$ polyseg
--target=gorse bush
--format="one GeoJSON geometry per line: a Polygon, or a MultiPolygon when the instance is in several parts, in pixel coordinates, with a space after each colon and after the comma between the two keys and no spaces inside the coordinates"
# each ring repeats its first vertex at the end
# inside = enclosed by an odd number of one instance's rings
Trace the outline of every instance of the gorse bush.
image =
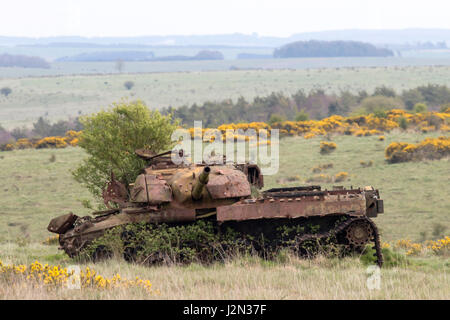
{"type": "Polygon", "coordinates": [[[450,236],[446,236],[441,239],[436,240],[426,241],[427,248],[433,250],[433,252],[439,255],[446,255],[446,256],[450,255],[450,236]]]}
{"type": "Polygon", "coordinates": [[[439,159],[450,155],[450,137],[442,136],[438,138],[428,138],[417,144],[413,144],[400,142],[393,142],[386,148],[385,153],[386,158],[389,163],[394,163],[410,161],[415,161],[425,159],[439,159]]]}
{"type": "Polygon", "coordinates": [[[35,146],[36,149],[49,148],[63,148],[67,147],[67,144],[64,138],[60,137],[47,137],[40,140],[39,140],[35,146]]]}
{"type": "Polygon", "coordinates": [[[61,148],[65,148],[69,146],[74,146],[74,147],[78,145],[79,139],[81,132],[73,131],[68,131],[64,137],[57,136],[47,137],[40,139],[33,139],[23,138],[19,139],[15,142],[7,144],[0,145],[0,151],[11,151],[17,149],[26,149],[33,148],[38,149],[55,148],[59,149],[61,148]]]}
{"type": "MultiPolygon", "coordinates": [[[[226,130],[244,130],[252,129],[258,132],[265,129],[270,136],[270,129],[279,129],[280,137],[291,136],[302,136],[306,139],[310,139],[319,135],[328,136],[332,134],[342,134],[363,137],[378,135],[397,129],[406,129],[424,132],[440,131],[445,132],[450,132],[450,106],[439,112],[409,113],[403,110],[395,109],[383,112],[383,116],[373,114],[358,116],[346,117],[335,115],[319,120],[291,121],[285,121],[277,115],[273,115],[274,122],[270,124],[263,122],[235,123],[221,124],[216,128],[222,135],[222,140],[225,141],[227,137],[242,140],[249,141],[249,136],[242,134],[231,133],[226,130]]],[[[30,147],[36,147],[37,139],[29,139],[33,144],[26,146],[19,146],[14,143],[14,136],[5,130],[0,130],[0,150],[5,151],[30,147]]],[[[67,145],[75,146],[79,143],[81,131],[72,130],[65,131],[64,139],[67,145]],[[71,132],[78,135],[74,137],[71,132]]],[[[49,125],[44,119],[40,119],[35,125],[35,130],[42,132],[50,132],[49,125]]],[[[208,129],[204,128],[200,132],[195,132],[194,128],[187,129],[192,137],[203,138],[208,129]]],[[[61,121],[51,126],[51,131],[73,126],[61,121]]],[[[56,145],[41,143],[40,148],[53,147],[56,145]]],[[[75,122],[77,127],[83,127],[78,118],[75,122]]],[[[54,136],[51,138],[63,138],[60,136],[54,136]]]]}
{"type": "Polygon", "coordinates": [[[373,160],[368,160],[370,161],[360,161],[360,165],[365,168],[367,167],[371,167],[373,164],[373,160]]]}
{"type": "MultiPolygon", "coordinates": [[[[349,172],[340,172],[335,175],[334,176],[322,173],[321,174],[317,174],[307,179],[306,182],[311,183],[319,183],[342,182],[348,179],[349,174],[347,173],[349,172]]],[[[318,172],[317,167],[313,168],[313,172],[318,172]]]]}
{"type": "MultiPolygon", "coordinates": [[[[0,280],[2,284],[13,285],[20,282],[24,288],[31,287],[44,287],[50,290],[61,288],[71,285],[77,285],[75,273],[59,265],[53,266],[36,261],[28,265],[3,264],[0,259],[0,280]]],[[[87,267],[84,269],[80,270],[79,279],[80,290],[98,289],[105,290],[118,288],[122,290],[130,288],[139,288],[144,290],[149,294],[158,294],[158,291],[153,290],[152,283],[148,280],[137,277],[132,280],[121,277],[120,274],[116,274],[112,277],[108,278],[98,273],[93,269],[87,267]]]]}
{"type": "Polygon", "coordinates": [[[335,177],[334,181],[336,182],[340,182],[345,181],[348,177],[349,174],[346,172],[339,172],[339,173],[335,175],[335,177]]]}
{"type": "MultiPolygon", "coordinates": [[[[236,123],[221,124],[217,128],[218,134],[222,134],[223,142],[228,138],[248,141],[252,138],[243,133],[250,128],[258,132],[265,130],[270,137],[270,129],[279,129],[280,137],[291,136],[303,136],[306,140],[321,135],[328,138],[333,134],[342,134],[363,137],[378,135],[397,129],[408,129],[426,133],[435,131],[450,132],[450,107],[440,112],[410,113],[396,109],[385,112],[385,116],[381,117],[371,114],[363,116],[344,117],[335,115],[319,120],[291,121],[283,121],[278,116],[274,115],[277,122],[270,124],[264,122],[236,123]],[[242,133],[226,132],[228,130],[243,130],[242,133]]],[[[0,151],[8,151],[16,149],[37,148],[38,139],[28,139],[29,143],[15,143],[14,138],[7,130],[0,131],[0,151]]],[[[78,146],[80,139],[81,131],[68,130],[64,137],[58,136],[46,137],[52,140],[63,138],[66,144],[62,143],[48,143],[44,140],[39,144],[39,148],[46,148],[72,146],[78,146]]],[[[205,142],[213,142],[211,138],[206,139],[205,134],[208,129],[204,128],[197,133],[192,127],[187,130],[192,138],[205,138],[205,142]]],[[[36,123],[45,130],[46,126],[43,120],[36,123]]],[[[384,140],[384,136],[380,136],[378,140],[384,140]]]]}
{"type": "Polygon", "coordinates": [[[448,256],[450,252],[450,236],[444,236],[440,239],[434,240],[427,240],[422,243],[418,243],[414,242],[409,239],[403,239],[397,240],[395,244],[395,248],[403,251],[408,256],[420,255],[425,253],[430,252],[437,255],[441,255],[448,256]]]}
{"type": "Polygon", "coordinates": [[[59,244],[59,235],[54,235],[56,236],[52,236],[48,237],[43,241],[41,243],[45,245],[55,245],[59,244]]]}
{"type": "Polygon", "coordinates": [[[328,154],[332,152],[337,148],[337,144],[333,142],[322,141],[320,144],[320,153],[323,154],[328,154]]]}
{"type": "Polygon", "coordinates": [[[20,149],[26,149],[30,148],[37,147],[37,144],[33,144],[33,142],[26,138],[20,138],[22,139],[18,139],[15,144],[15,148],[20,149]]]}
{"type": "Polygon", "coordinates": [[[313,173],[318,173],[322,171],[324,171],[328,169],[333,168],[333,163],[324,163],[326,164],[321,164],[315,167],[314,167],[311,169],[313,173]]]}
{"type": "Polygon", "coordinates": [[[306,182],[311,183],[317,183],[319,182],[324,183],[328,183],[332,182],[333,179],[332,178],[330,175],[324,174],[323,173],[321,174],[315,175],[307,179],[306,182]]]}

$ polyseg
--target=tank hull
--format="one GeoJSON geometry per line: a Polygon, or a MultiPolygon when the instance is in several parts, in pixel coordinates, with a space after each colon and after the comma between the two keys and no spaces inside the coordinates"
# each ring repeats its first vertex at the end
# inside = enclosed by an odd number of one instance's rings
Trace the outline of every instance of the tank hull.
{"type": "Polygon", "coordinates": [[[321,226],[320,230],[290,235],[298,246],[303,242],[312,240],[317,241],[334,237],[337,243],[353,248],[360,248],[372,241],[376,253],[377,263],[380,267],[383,263],[378,230],[370,217],[374,217],[383,212],[383,206],[377,190],[370,188],[357,189],[321,190],[319,186],[307,186],[290,188],[272,189],[262,193],[262,197],[229,200],[216,207],[178,208],[170,205],[162,206],[149,206],[111,210],[102,215],[95,217],[84,217],[80,218],[72,215],[66,215],[53,219],[49,226],[48,230],[60,234],[60,247],[71,257],[78,255],[83,249],[107,230],[116,227],[139,222],[156,224],[163,223],[170,225],[193,223],[201,219],[207,219],[215,224],[218,230],[230,227],[244,234],[262,234],[267,238],[279,236],[275,231],[277,226],[302,225],[317,223],[321,226]]]}

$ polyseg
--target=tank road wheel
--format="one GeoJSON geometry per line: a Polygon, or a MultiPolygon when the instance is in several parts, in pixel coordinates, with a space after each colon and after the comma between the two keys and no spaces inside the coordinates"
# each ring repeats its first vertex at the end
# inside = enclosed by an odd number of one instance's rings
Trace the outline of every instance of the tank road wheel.
{"type": "Polygon", "coordinates": [[[345,232],[345,236],[349,244],[355,247],[359,248],[363,248],[365,244],[367,244],[373,237],[373,232],[372,227],[367,221],[362,220],[352,222],[346,229],[345,232]]]}
{"type": "Polygon", "coordinates": [[[131,242],[135,237],[135,233],[132,231],[125,231],[121,233],[121,238],[123,242],[124,247],[123,258],[128,262],[134,262],[136,259],[137,254],[137,250],[136,248],[131,246],[131,242]]]}
{"type": "Polygon", "coordinates": [[[98,262],[104,260],[106,260],[112,257],[112,252],[107,249],[106,246],[102,245],[99,245],[95,250],[92,257],[94,262],[98,262]]]}
{"type": "Polygon", "coordinates": [[[378,229],[374,223],[368,217],[353,220],[349,220],[349,224],[344,228],[342,233],[348,245],[353,248],[362,251],[367,243],[372,242],[374,244],[372,248],[375,250],[374,256],[376,259],[375,263],[381,268],[383,264],[383,257],[381,247],[380,237],[378,229]]]}

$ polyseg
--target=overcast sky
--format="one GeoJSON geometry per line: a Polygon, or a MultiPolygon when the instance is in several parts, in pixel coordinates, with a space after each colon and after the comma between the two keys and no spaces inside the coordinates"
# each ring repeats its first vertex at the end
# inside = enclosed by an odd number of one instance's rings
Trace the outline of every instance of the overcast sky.
{"type": "Polygon", "coordinates": [[[392,29],[415,28],[450,28],[450,0],[292,0],[157,0],[38,0],[2,0],[0,15],[0,35],[36,37],[68,35],[93,36],[121,36],[195,34],[251,33],[256,32],[261,35],[286,36],[296,33],[340,29],[392,29]]]}

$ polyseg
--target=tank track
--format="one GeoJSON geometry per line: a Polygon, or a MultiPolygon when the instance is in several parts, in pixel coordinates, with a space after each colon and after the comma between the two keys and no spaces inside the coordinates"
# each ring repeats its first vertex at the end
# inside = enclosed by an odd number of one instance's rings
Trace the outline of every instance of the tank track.
{"type": "MultiPolygon", "coordinates": [[[[383,258],[381,248],[379,231],[373,221],[366,217],[355,217],[344,215],[342,216],[347,218],[345,221],[341,222],[330,229],[315,233],[307,233],[302,235],[296,236],[295,240],[299,247],[304,243],[310,241],[314,241],[318,242],[320,241],[338,237],[343,235],[348,227],[353,223],[358,222],[362,222],[368,225],[371,229],[370,240],[374,244],[372,248],[375,250],[374,255],[376,259],[376,264],[381,268],[383,264],[383,258]]],[[[82,249],[91,241],[83,241],[83,236],[79,235],[66,240],[60,239],[61,248],[72,258],[82,251],[82,249]]],[[[271,225],[270,220],[265,220],[266,225],[271,225]]],[[[352,246],[349,244],[342,243],[342,241],[338,241],[338,244],[342,244],[352,246]]],[[[244,222],[250,223],[251,219],[244,222]]]]}
{"type": "MultiPolygon", "coordinates": [[[[285,224],[287,225],[292,222],[296,223],[301,226],[305,226],[310,222],[327,222],[324,220],[331,219],[318,232],[308,231],[303,234],[297,234],[289,239],[295,240],[293,250],[304,250],[307,242],[324,243],[334,242],[335,244],[342,245],[352,250],[356,249],[355,248],[345,237],[346,229],[355,223],[363,223],[371,231],[367,236],[367,242],[364,242],[362,246],[356,246],[357,249],[363,249],[367,243],[372,242],[375,251],[374,256],[376,259],[376,263],[380,268],[383,264],[383,258],[381,248],[379,232],[374,222],[367,217],[361,216],[353,216],[343,214],[339,215],[322,217],[318,216],[313,216],[309,218],[287,219],[275,219],[249,220],[238,222],[228,223],[232,228],[239,231],[243,234],[249,234],[255,236],[261,233],[266,234],[276,227],[276,221],[281,221],[281,225],[285,224]],[[262,225],[270,228],[259,229],[255,233],[254,229],[258,229],[258,224],[262,225]],[[314,218],[316,221],[309,221],[314,218]]],[[[275,246],[283,246],[282,240],[275,240],[275,246]]],[[[306,250],[306,254],[311,253],[306,250]]]]}
{"type": "Polygon", "coordinates": [[[331,230],[329,231],[325,231],[314,234],[305,234],[296,239],[301,243],[312,240],[317,241],[324,240],[342,233],[348,227],[354,222],[361,221],[369,224],[371,228],[373,233],[371,239],[370,239],[374,244],[372,248],[375,250],[374,257],[376,257],[376,264],[381,268],[383,264],[383,258],[382,254],[381,247],[380,237],[378,229],[372,220],[366,217],[351,217],[331,230]]]}
{"type": "Polygon", "coordinates": [[[372,247],[375,251],[374,256],[377,258],[376,263],[380,268],[382,267],[384,260],[383,262],[383,257],[381,247],[380,235],[378,229],[373,221],[368,218],[365,218],[369,223],[374,231],[374,234],[371,240],[374,242],[374,246],[372,247]]]}

